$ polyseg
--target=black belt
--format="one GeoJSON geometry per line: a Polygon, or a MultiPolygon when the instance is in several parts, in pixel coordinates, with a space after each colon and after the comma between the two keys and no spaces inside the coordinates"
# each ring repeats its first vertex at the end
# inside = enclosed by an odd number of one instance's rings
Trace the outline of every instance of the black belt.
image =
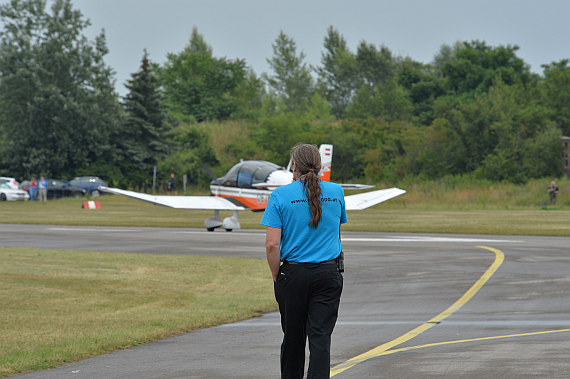
{"type": "Polygon", "coordinates": [[[334,259],[330,260],[316,263],[308,262],[296,262],[284,260],[283,263],[284,264],[302,264],[300,265],[307,264],[311,264],[315,265],[324,264],[335,264],[337,263],[337,259],[334,259]]]}

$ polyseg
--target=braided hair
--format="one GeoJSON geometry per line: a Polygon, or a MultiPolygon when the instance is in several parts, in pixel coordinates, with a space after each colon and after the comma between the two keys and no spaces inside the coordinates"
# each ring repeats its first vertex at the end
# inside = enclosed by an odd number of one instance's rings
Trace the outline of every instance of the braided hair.
{"type": "Polygon", "coordinates": [[[304,179],[303,184],[303,192],[306,194],[312,218],[308,225],[317,228],[322,216],[321,202],[320,199],[321,191],[319,175],[321,168],[321,159],[319,151],[316,145],[306,144],[297,144],[292,150],[291,157],[292,161],[296,164],[296,168],[300,175],[300,177],[304,179]]]}

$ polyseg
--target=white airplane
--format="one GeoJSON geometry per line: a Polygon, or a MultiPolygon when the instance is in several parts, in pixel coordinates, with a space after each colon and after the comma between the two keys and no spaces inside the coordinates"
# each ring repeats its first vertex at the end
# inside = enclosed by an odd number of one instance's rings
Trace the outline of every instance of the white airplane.
{"type": "MultiPolygon", "coordinates": [[[[205,220],[205,227],[209,232],[221,226],[227,231],[241,228],[238,218],[238,212],[242,210],[263,211],[266,207],[270,194],[276,188],[291,183],[293,179],[293,174],[290,170],[291,161],[287,169],[267,161],[255,160],[242,161],[231,168],[225,176],[212,180],[210,184],[211,196],[178,196],[152,195],[114,188],[100,187],[101,191],[130,197],[168,207],[184,209],[191,209],[214,210],[214,216],[205,220]],[[233,215],[221,221],[219,217],[219,210],[229,210],[234,211],[233,215]]],[[[389,189],[377,190],[344,197],[347,210],[362,210],[405,193],[406,191],[395,187],[389,189]]],[[[320,145],[322,165],[320,176],[321,180],[330,181],[333,145],[320,145]]],[[[374,186],[356,184],[339,184],[346,189],[366,189],[374,186]]]]}

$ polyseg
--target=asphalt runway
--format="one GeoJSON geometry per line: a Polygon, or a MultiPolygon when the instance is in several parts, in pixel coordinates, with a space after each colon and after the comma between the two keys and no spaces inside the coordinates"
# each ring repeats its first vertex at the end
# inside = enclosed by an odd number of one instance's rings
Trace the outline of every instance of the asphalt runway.
{"type": "MultiPolygon", "coordinates": [[[[331,371],[334,378],[570,378],[570,237],[450,235],[342,232],[346,271],[339,319],[333,335],[331,371]]],[[[18,376],[26,378],[278,378],[281,335],[278,313],[270,313],[253,319],[211,328],[66,365],[55,369],[18,376]]],[[[220,231],[209,233],[198,229],[98,227],[36,225],[0,225],[0,245],[66,249],[81,249],[138,253],[215,255],[264,258],[264,232],[260,230],[220,231]]]]}

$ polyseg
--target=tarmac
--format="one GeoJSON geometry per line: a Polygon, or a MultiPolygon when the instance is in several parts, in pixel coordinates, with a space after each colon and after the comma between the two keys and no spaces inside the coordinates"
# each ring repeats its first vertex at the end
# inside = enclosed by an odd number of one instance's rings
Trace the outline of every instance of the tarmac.
{"type": "MultiPolygon", "coordinates": [[[[346,268],[339,318],[333,335],[331,373],[334,378],[569,378],[570,372],[570,237],[413,234],[342,232],[346,268]]],[[[15,376],[20,379],[43,378],[279,378],[279,350],[282,337],[278,313],[269,313],[249,320],[210,328],[65,365],[58,368],[15,376]]],[[[205,232],[199,229],[78,227],[46,225],[17,225],[3,224],[0,245],[51,248],[113,251],[125,253],[190,254],[265,258],[263,230],[250,230],[205,232]]]]}

